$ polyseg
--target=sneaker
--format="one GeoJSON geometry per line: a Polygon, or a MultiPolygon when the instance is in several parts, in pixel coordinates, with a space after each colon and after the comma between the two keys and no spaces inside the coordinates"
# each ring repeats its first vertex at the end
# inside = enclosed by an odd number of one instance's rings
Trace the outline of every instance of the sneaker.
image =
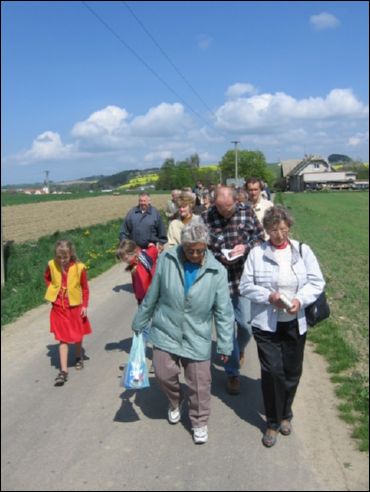
{"type": "Polygon", "coordinates": [[[177,424],[181,419],[181,414],[182,412],[183,400],[178,407],[174,409],[171,408],[171,406],[169,406],[168,413],[168,419],[171,424],[177,424]]]}
{"type": "Polygon", "coordinates": [[[240,392],[240,385],[239,376],[229,376],[227,379],[226,388],[228,393],[232,395],[238,395],[240,392]]]}
{"type": "Polygon", "coordinates": [[[195,444],[202,444],[207,442],[208,440],[208,428],[207,426],[203,426],[201,427],[197,427],[192,429],[193,433],[193,439],[195,444]]]}

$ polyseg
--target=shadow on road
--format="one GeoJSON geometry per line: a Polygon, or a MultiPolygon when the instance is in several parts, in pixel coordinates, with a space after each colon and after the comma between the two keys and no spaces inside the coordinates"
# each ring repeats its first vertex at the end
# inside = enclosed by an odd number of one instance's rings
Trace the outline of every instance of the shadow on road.
{"type": "Polygon", "coordinates": [[[127,284],[118,285],[112,288],[113,291],[117,293],[118,293],[121,291],[127,291],[125,292],[134,293],[133,288],[131,283],[127,283],[127,284]]]}
{"type": "MultiPolygon", "coordinates": [[[[218,354],[216,354],[216,343],[213,341],[211,370],[212,376],[211,394],[219,399],[234,412],[238,417],[251,425],[256,427],[263,432],[265,427],[265,423],[261,416],[264,412],[261,390],[261,386],[260,379],[253,379],[245,375],[241,374],[240,378],[241,388],[241,394],[236,396],[228,394],[225,387],[226,381],[226,375],[218,354]]],[[[139,407],[141,412],[149,419],[167,419],[167,414],[168,402],[156,381],[155,377],[150,377],[150,387],[140,390],[125,390],[120,396],[121,400],[121,405],[114,417],[113,421],[125,423],[139,421],[140,417],[134,406],[139,407]]],[[[117,343],[108,343],[105,348],[108,350],[117,350],[129,353],[131,345],[131,338],[127,338],[117,343]]],[[[184,428],[191,432],[191,426],[190,421],[187,415],[187,407],[185,404],[184,409],[184,417],[181,422],[184,428]]],[[[186,394],[187,386],[182,384],[183,395],[186,394]]],[[[147,357],[151,358],[151,349],[147,348],[147,357]]]]}
{"type": "MultiPolygon", "coordinates": [[[[56,369],[60,369],[59,348],[59,343],[51,345],[47,345],[46,347],[48,351],[46,356],[50,358],[50,365],[56,369]]],[[[75,360],[76,360],[74,344],[69,344],[68,357],[67,366],[72,368],[75,364],[75,360]]],[[[83,360],[88,360],[90,359],[86,354],[84,349],[82,346],[82,354],[83,360]]]]}

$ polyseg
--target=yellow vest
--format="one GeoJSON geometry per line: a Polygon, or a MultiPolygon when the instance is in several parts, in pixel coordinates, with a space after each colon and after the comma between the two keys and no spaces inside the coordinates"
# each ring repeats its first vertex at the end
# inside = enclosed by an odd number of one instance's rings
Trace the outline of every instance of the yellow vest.
{"type": "MultiPolygon", "coordinates": [[[[82,290],[80,280],[82,271],[86,268],[84,264],[80,262],[76,262],[73,266],[69,268],[67,276],[67,289],[69,302],[70,306],[82,305],[82,290]]],[[[45,299],[51,302],[55,302],[62,285],[62,273],[61,269],[55,261],[56,260],[50,260],[48,264],[51,274],[51,282],[47,289],[45,296],[45,299]]]]}

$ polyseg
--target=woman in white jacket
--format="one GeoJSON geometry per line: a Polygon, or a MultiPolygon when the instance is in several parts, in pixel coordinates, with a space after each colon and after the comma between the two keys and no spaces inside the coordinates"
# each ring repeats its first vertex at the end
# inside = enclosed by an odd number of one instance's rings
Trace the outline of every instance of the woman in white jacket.
{"type": "Polygon", "coordinates": [[[262,441],[267,448],[275,444],[278,433],[288,436],[291,432],[292,405],[302,372],[303,358],[307,327],[304,308],[316,300],[324,288],[325,282],[316,257],[308,245],[303,245],[301,255],[298,241],[289,239],[289,231],[294,222],[288,211],[281,206],[275,206],[266,211],[262,224],[270,237],[269,241],[252,249],[247,258],[240,284],[240,294],[251,300],[251,313],[253,334],[256,341],[261,368],[261,379],[267,426],[262,441]]]}

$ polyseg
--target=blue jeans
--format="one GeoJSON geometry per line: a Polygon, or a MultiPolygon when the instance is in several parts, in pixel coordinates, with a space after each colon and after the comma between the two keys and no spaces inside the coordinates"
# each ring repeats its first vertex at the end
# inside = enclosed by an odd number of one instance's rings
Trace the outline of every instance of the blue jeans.
{"type": "Polygon", "coordinates": [[[250,302],[246,297],[232,294],[231,299],[233,307],[237,330],[234,332],[233,349],[232,353],[228,361],[225,365],[225,371],[228,376],[238,376],[240,367],[240,354],[243,353],[252,336],[251,321],[251,306],[250,302]]]}

